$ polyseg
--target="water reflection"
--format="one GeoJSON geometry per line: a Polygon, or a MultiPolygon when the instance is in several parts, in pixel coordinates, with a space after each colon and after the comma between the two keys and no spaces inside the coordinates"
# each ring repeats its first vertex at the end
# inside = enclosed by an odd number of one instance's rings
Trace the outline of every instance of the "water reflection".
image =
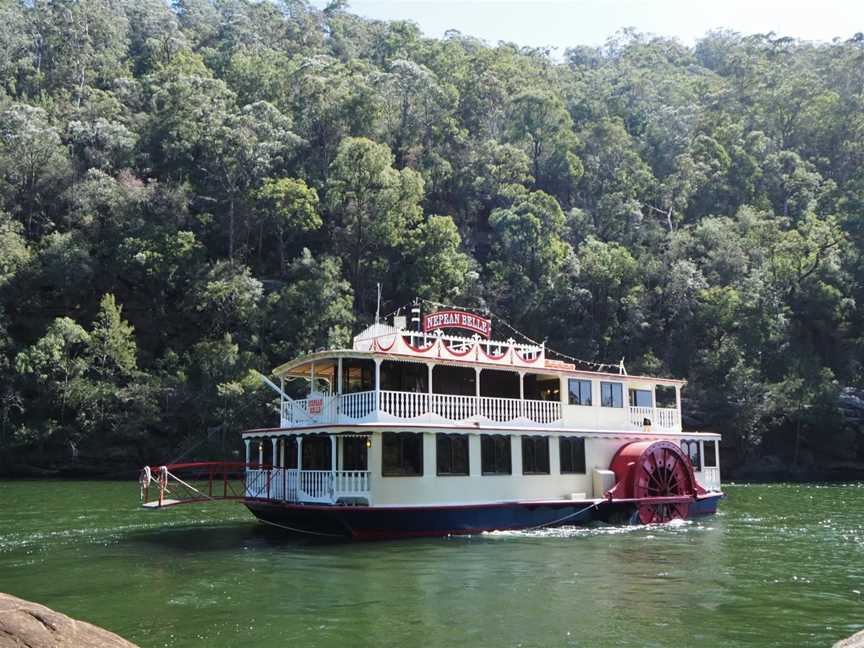
{"type": "Polygon", "coordinates": [[[7,507],[0,510],[0,581],[2,588],[109,627],[143,646],[340,646],[693,646],[824,646],[856,629],[864,617],[864,505],[864,490],[857,485],[826,488],[807,486],[734,486],[721,515],[696,521],[649,527],[592,526],[388,542],[350,543],[296,536],[256,523],[243,507],[222,505],[145,515],[134,507],[134,488],[127,484],[64,484],[31,482],[0,485],[7,507]]]}

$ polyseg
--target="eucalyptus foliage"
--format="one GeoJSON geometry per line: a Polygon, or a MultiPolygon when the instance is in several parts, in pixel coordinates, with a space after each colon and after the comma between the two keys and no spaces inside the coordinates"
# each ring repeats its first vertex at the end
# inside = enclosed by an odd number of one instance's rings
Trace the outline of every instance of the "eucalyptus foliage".
{"type": "Polygon", "coordinates": [[[383,284],[384,313],[420,298],[492,311],[526,334],[581,359],[626,364],[628,369],[686,378],[686,427],[723,432],[729,458],[805,466],[862,459],[861,414],[853,407],[862,384],[864,260],[864,37],[816,44],[776,36],[710,32],[693,45],[624,30],[596,49],[577,45],[558,55],[505,42],[493,46],[457,32],[429,40],[412,23],[370,21],[351,14],[343,1],[318,10],[301,0],[0,0],[0,471],[25,464],[77,468],[116,460],[127,466],[183,453],[231,452],[238,429],[272,420],[272,397],[250,374],[322,346],[341,346],[370,321],[376,306],[376,284],[383,284]]]}

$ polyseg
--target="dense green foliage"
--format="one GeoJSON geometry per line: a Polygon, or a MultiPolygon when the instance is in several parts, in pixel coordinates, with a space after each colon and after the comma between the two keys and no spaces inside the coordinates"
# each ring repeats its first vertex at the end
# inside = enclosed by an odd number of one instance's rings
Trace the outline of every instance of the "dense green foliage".
{"type": "Polygon", "coordinates": [[[113,459],[134,465],[199,440],[271,420],[270,395],[251,374],[319,346],[344,344],[375,312],[376,283],[382,283],[386,311],[418,297],[491,310],[552,347],[581,358],[627,362],[628,369],[689,378],[685,406],[694,416],[690,425],[722,432],[739,457],[772,455],[794,465],[853,459],[863,451],[859,429],[837,405],[862,383],[864,262],[864,37],[822,45],[763,35],[710,32],[691,49],[671,40],[624,32],[600,48],[574,47],[561,59],[506,43],[493,47],[458,33],[427,40],[412,23],[360,20],[336,0],[321,12],[299,0],[175,0],[0,0],[0,463],[74,464],[113,459]]]}

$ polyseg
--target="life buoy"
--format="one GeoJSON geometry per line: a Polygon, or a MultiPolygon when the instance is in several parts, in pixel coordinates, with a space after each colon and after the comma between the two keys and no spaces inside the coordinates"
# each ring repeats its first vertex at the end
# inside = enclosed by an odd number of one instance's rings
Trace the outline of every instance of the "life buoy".
{"type": "Polygon", "coordinates": [[[139,483],[143,489],[150,483],[152,477],[151,470],[149,466],[145,466],[141,471],[139,477],[139,483]]]}

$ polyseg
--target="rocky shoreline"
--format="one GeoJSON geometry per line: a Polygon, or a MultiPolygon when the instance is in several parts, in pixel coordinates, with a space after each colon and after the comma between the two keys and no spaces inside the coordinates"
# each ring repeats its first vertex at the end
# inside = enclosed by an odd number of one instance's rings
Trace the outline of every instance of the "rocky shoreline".
{"type": "Polygon", "coordinates": [[[39,604],[24,600],[8,594],[0,593],[0,648],[52,648],[56,647],[71,648],[138,648],[137,646],[113,633],[84,621],[77,620],[39,604]]]}

